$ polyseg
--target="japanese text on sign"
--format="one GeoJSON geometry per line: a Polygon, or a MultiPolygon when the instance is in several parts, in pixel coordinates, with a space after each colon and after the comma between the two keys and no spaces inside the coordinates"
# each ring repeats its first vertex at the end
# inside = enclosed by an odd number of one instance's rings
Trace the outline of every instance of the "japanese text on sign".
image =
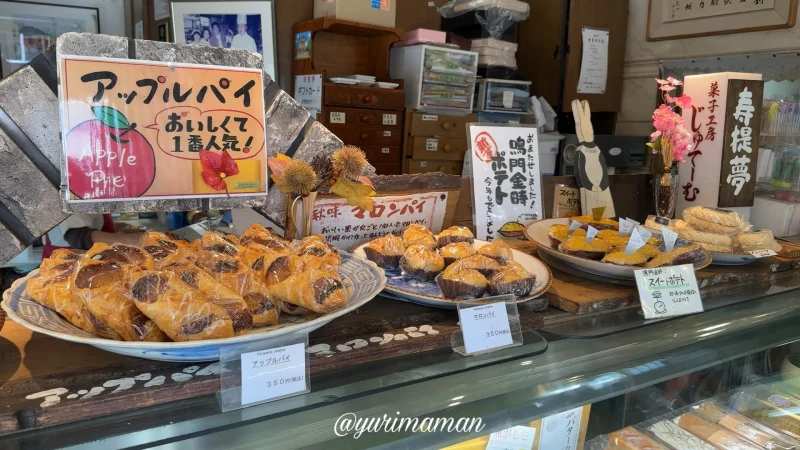
{"type": "Polygon", "coordinates": [[[577,450],[582,421],[583,407],[579,407],[574,409],[550,416],[542,420],[542,433],[540,441],[540,450],[577,450]]]}
{"type": "Polygon", "coordinates": [[[288,346],[241,354],[241,404],[246,405],[271,400],[306,391],[308,382],[307,378],[305,344],[294,344],[288,346]]]}
{"type": "Polygon", "coordinates": [[[61,128],[71,201],[116,200],[153,197],[168,198],[266,193],[265,142],[261,70],[71,56],[62,56],[59,61],[60,75],[61,128]]]}
{"type": "Polygon", "coordinates": [[[634,270],[635,277],[645,318],[647,319],[668,317],[695,313],[703,311],[702,301],[700,296],[693,265],[688,263],[687,265],[664,267],[649,269],[634,270]]]}
{"type": "Polygon", "coordinates": [[[512,345],[513,343],[508,314],[506,308],[505,302],[499,302],[468,308],[462,308],[458,310],[464,342],[466,352],[470,354],[512,345]]]}
{"type": "Polygon", "coordinates": [[[701,147],[701,143],[705,141],[715,141],[716,137],[716,127],[718,124],[715,113],[720,106],[718,103],[718,98],[721,94],[718,80],[710,83],[707,94],[707,106],[700,106],[692,105],[691,123],[690,124],[693,135],[693,141],[694,147],[687,155],[688,161],[691,165],[691,170],[689,180],[686,184],[682,186],[683,190],[684,199],[689,202],[695,202],[701,189],[694,185],[697,165],[696,158],[703,155],[701,147]]]}
{"type": "Polygon", "coordinates": [[[295,77],[295,93],[294,97],[301,106],[303,106],[314,118],[321,111],[322,105],[322,75],[299,75],[295,77]]]}
{"type": "Polygon", "coordinates": [[[524,224],[543,218],[541,195],[538,141],[536,128],[470,126],[469,130],[472,149],[472,170],[477,238],[491,240],[496,238],[515,239],[521,237],[524,224]]]}
{"type": "Polygon", "coordinates": [[[744,13],[757,11],[770,10],[774,8],[774,0],[669,0],[664,3],[664,10],[663,21],[668,22],[697,19],[707,17],[713,17],[744,13]]]}
{"type": "Polygon", "coordinates": [[[556,185],[554,193],[554,201],[553,216],[554,218],[565,217],[572,217],[581,215],[580,191],[576,188],[573,188],[562,185],[556,185]]]}
{"type": "Polygon", "coordinates": [[[734,195],[738,195],[746,184],[750,182],[751,178],[749,171],[749,165],[751,160],[747,155],[752,153],[752,130],[750,123],[755,109],[752,99],[752,94],[746,86],[739,94],[738,102],[732,117],[738,122],[731,134],[731,149],[734,157],[728,162],[731,166],[731,172],[727,177],[726,182],[734,188],[734,195]]]}
{"type": "Polygon", "coordinates": [[[420,224],[435,230],[441,230],[448,197],[447,192],[432,192],[430,193],[385,197],[373,197],[374,207],[371,212],[347,204],[346,200],[338,198],[317,200],[314,207],[312,222],[312,234],[323,234],[333,246],[345,250],[390,233],[400,235],[410,224],[420,224]]]}

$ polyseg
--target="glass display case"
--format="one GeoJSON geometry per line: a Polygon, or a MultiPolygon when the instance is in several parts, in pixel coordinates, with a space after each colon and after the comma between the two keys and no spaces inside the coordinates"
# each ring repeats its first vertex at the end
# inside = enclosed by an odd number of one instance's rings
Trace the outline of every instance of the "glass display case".
{"type": "Polygon", "coordinates": [[[640,321],[622,332],[619,324],[632,311],[615,313],[602,320],[590,317],[571,322],[576,330],[590,325],[608,330],[606,335],[588,339],[564,338],[539,330],[549,343],[544,351],[527,332],[524,345],[480,356],[462,357],[445,348],[365,363],[353,359],[350,364],[311,376],[311,393],[221,414],[215,395],[205,395],[152,407],[54,426],[5,434],[0,437],[1,448],[45,448],[79,446],[86,448],[140,448],[156,446],[167,448],[447,448],[486,448],[493,433],[524,425],[515,436],[529,438],[530,429],[536,429],[530,449],[582,448],[584,443],[628,426],[639,424],[704,400],[734,394],[743,387],[797,377],[800,304],[790,279],[772,283],[766,292],[750,294],[747,301],[690,316],[653,322],[640,321]],[[395,418],[478,419],[483,427],[453,431],[395,429],[385,432],[382,424],[395,418]]]}

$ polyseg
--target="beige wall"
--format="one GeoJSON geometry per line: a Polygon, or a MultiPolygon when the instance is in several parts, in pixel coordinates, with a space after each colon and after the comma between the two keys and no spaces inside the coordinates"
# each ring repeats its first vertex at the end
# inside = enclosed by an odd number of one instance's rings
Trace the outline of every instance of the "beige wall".
{"type": "Polygon", "coordinates": [[[620,135],[649,135],[652,131],[651,116],[656,104],[656,92],[654,79],[658,74],[659,60],[753,53],[782,52],[800,50],[800,24],[792,29],[788,29],[676,40],[653,42],[646,41],[646,32],[648,0],[629,0],[629,18],[624,71],[623,75],[622,108],[617,121],[616,133],[620,135]]]}

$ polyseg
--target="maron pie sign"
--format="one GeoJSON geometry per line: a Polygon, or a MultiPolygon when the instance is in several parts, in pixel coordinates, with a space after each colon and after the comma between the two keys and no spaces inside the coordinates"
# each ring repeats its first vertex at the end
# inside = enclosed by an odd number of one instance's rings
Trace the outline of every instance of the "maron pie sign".
{"type": "Polygon", "coordinates": [[[262,71],[255,69],[71,56],[59,58],[62,142],[71,202],[157,198],[182,198],[266,194],[267,186],[262,71]]]}

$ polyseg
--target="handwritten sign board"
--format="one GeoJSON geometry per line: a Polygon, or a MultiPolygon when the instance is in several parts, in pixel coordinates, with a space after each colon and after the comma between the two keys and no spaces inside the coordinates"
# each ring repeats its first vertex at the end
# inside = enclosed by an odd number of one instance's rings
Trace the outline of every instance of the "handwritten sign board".
{"type": "Polygon", "coordinates": [[[543,218],[543,204],[541,198],[541,178],[539,162],[537,128],[505,126],[482,126],[471,124],[469,128],[472,179],[473,183],[474,219],[477,239],[492,240],[496,238],[507,240],[525,239],[522,231],[526,224],[543,218]]]}
{"type": "Polygon", "coordinates": [[[760,11],[774,9],[776,0],[740,1],[733,2],[729,1],[689,0],[669,0],[664,2],[664,15],[663,21],[667,22],[682,21],[708,17],[714,17],[760,11]]]}
{"type": "Polygon", "coordinates": [[[401,234],[410,224],[421,224],[436,232],[442,229],[448,197],[448,192],[432,192],[373,198],[374,206],[372,213],[361,208],[348,205],[346,201],[340,198],[320,199],[315,202],[312,223],[312,234],[323,234],[334,247],[346,250],[390,233],[401,234]]]}
{"type": "Polygon", "coordinates": [[[262,70],[253,69],[62,55],[59,59],[61,122],[63,149],[70,202],[112,201],[116,200],[221,197],[266,194],[267,181],[262,70]]]}
{"type": "Polygon", "coordinates": [[[300,105],[304,107],[313,117],[317,117],[322,108],[322,75],[299,75],[295,77],[295,88],[294,97],[300,105]]]}
{"type": "Polygon", "coordinates": [[[485,450],[508,450],[529,449],[533,448],[536,434],[536,428],[525,426],[516,426],[500,431],[494,432],[490,435],[488,444],[485,450]]]}
{"type": "Polygon", "coordinates": [[[703,307],[692,263],[687,265],[663,267],[651,269],[634,270],[637,286],[644,315],[646,319],[670,317],[702,312],[703,307]]]}
{"type": "Polygon", "coordinates": [[[753,206],[755,197],[756,171],[758,156],[764,82],[757,80],[741,80],[737,79],[728,81],[728,101],[725,109],[726,121],[722,157],[722,163],[718,207],[732,207],[753,206]]]}

